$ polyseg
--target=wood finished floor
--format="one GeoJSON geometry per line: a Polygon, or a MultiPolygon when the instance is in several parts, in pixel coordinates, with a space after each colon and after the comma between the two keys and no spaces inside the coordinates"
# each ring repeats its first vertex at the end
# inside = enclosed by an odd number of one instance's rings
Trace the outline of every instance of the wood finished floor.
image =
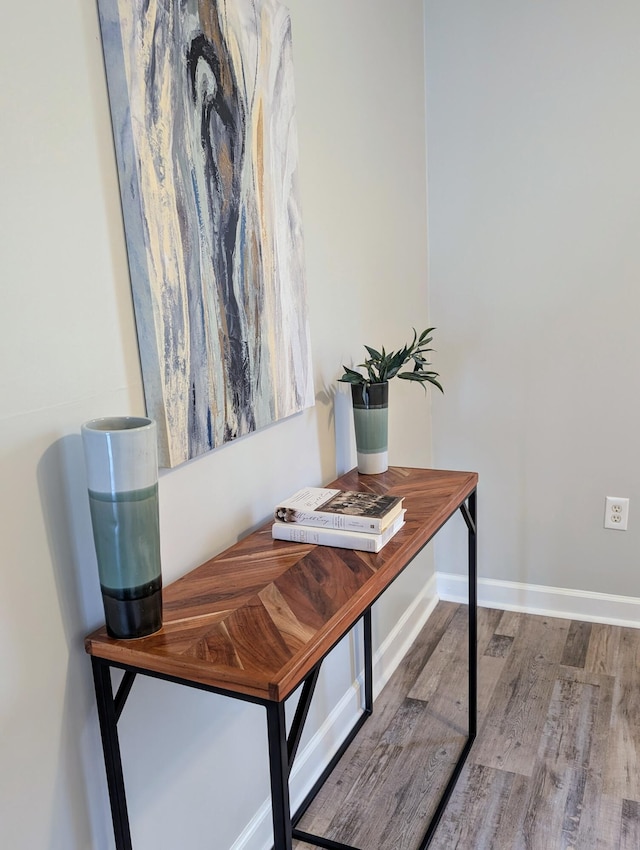
{"type": "MultiPolygon", "coordinates": [[[[640,850],[640,630],[486,609],[478,610],[478,654],[479,664],[478,735],[429,850],[640,850]]],[[[433,801],[449,774],[466,731],[466,607],[440,602],[407,656],[375,703],[374,712],[300,823],[301,828],[365,850],[416,850],[432,813],[433,801]]],[[[295,850],[313,850],[312,845],[294,841],[295,850]]]]}

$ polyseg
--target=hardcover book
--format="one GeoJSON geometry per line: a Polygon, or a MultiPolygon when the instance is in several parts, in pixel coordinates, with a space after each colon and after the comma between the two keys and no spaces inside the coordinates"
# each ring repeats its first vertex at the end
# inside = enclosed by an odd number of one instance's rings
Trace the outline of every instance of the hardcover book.
{"type": "Polygon", "coordinates": [[[324,545],[377,553],[386,545],[405,523],[404,518],[406,511],[402,510],[381,534],[374,534],[366,532],[348,531],[341,529],[303,525],[299,523],[274,522],[272,526],[272,537],[275,539],[307,544],[324,545]]]}
{"type": "Polygon", "coordinates": [[[278,505],[275,511],[275,521],[285,523],[296,523],[312,526],[353,531],[362,531],[379,535],[402,511],[402,497],[375,494],[357,491],[345,491],[328,488],[304,488],[278,505]]]}

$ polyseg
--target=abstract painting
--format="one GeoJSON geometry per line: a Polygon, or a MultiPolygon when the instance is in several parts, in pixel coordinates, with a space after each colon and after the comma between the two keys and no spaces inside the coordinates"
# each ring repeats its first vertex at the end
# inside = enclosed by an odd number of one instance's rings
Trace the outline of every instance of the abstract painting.
{"type": "Polygon", "coordinates": [[[147,413],[158,424],[161,464],[172,467],[314,404],[297,166],[298,162],[289,11],[276,0],[98,0],[147,413]]]}

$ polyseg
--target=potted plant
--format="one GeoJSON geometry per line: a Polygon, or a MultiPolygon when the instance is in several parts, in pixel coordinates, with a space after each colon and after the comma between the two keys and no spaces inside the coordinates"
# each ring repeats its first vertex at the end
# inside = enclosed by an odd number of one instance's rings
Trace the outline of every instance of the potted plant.
{"type": "Polygon", "coordinates": [[[434,349],[427,347],[434,337],[430,335],[436,328],[427,328],[419,336],[414,328],[413,340],[397,351],[386,352],[385,348],[378,350],[364,345],[369,357],[357,367],[366,370],[365,374],[343,365],[344,373],[339,380],[351,384],[351,388],[358,459],[358,471],[367,474],[376,474],[385,471],[388,467],[388,382],[394,377],[420,383],[426,391],[426,383],[432,384],[443,392],[438,373],[429,369],[430,364],[426,355],[434,349]],[[400,371],[407,363],[413,363],[413,369],[400,371]]]}

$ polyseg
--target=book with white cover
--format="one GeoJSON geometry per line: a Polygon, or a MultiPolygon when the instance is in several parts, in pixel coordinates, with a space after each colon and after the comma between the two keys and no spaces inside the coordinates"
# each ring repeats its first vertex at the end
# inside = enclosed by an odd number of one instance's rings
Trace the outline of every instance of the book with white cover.
{"type": "Polygon", "coordinates": [[[376,534],[338,529],[308,526],[297,523],[274,522],[272,526],[272,538],[306,544],[324,545],[370,552],[378,553],[400,529],[405,524],[404,516],[407,511],[403,510],[381,534],[376,534]]]}
{"type": "Polygon", "coordinates": [[[275,521],[285,523],[297,523],[309,526],[352,531],[362,531],[373,534],[379,534],[401,513],[403,498],[401,497],[357,491],[345,491],[329,488],[317,488],[309,487],[301,490],[279,504],[275,511],[275,521]]]}

